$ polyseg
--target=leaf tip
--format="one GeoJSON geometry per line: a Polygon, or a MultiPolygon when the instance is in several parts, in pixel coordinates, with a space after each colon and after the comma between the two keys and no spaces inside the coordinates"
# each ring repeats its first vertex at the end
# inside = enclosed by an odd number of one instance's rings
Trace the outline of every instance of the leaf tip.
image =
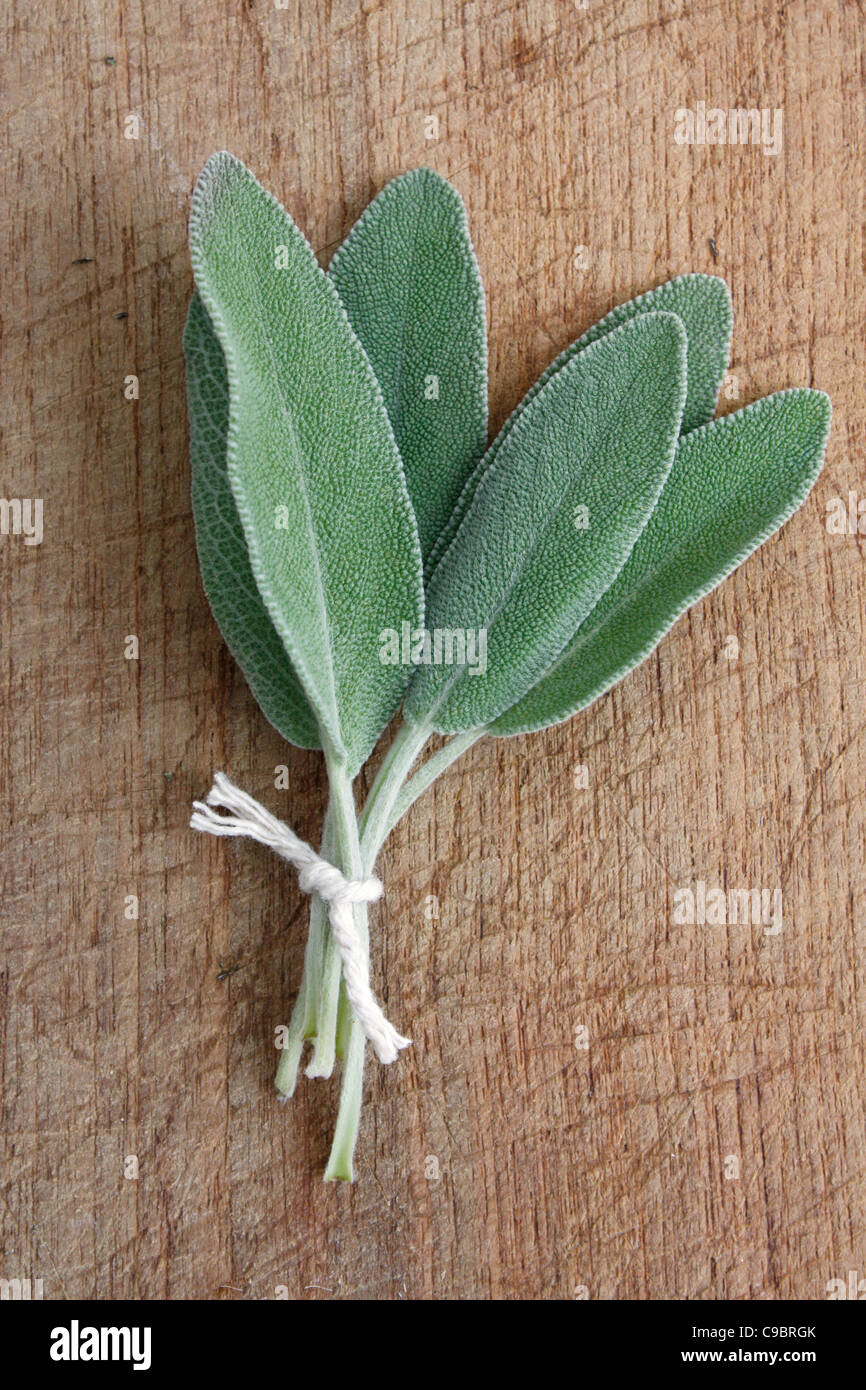
{"type": "Polygon", "coordinates": [[[226,188],[230,182],[244,177],[254,180],[254,176],[238,158],[226,150],[220,150],[210,156],[197,177],[192,194],[189,227],[191,245],[195,245],[200,238],[201,231],[216,208],[219,191],[226,188]]]}

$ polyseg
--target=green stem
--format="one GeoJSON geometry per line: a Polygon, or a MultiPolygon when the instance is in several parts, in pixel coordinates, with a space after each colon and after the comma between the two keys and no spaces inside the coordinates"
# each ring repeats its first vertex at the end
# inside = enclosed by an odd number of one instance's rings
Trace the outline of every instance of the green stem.
{"type": "Polygon", "coordinates": [[[366,1045],[366,1038],[356,1020],[352,1018],[343,1077],[338,1114],[332,1146],[324,1177],[325,1181],[343,1180],[350,1182],[354,1180],[353,1159],[358,1133],[363,1090],[363,1075],[366,1045]]]}
{"type": "Polygon", "coordinates": [[[424,725],[403,724],[398,731],[381,765],[368,795],[358,826],[365,846],[376,846],[372,855],[367,851],[364,856],[366,873],[370,873],[379,849],[387,835],[395,801],[415,762],[430,737],[431,729],[424,725]]]}
{"type": "MultiPolygon", "coordinates": [[[[366,823],[363,814],[361,819],[362,833],[362,848],[365,865],[370,865],[366,872],[372,872],[372,867],[386,838],[415,801],[445,770],[486,733],[484,727],[459,733],[430,757],[414,775],[387,798],[388,810],[366,823]]],[[[383,796],[381,807],[387,804],[383,796]]]]}
{"type": "MultiPolygon", "coordinates": [[[[457,736],[434,755],[405,786],[406,778],[429,736],[427,728],[404,725],[399,731],[377,775],[360,820],[361,837],[359,851],[363,875],[371,874],[382,843],[399,818],[434,779],[482,735],[485,730],[475,730],[457,736]]],[[[325,1176],[326,1180],[353,1180],[353,1159],[357,1138],[362,1100],[365,1038],[341,991],[337,1026],[337,1049],[345,1058],[340,1102],[334,1138],[325,1176]]],[[[365,942],[370,942],[365,913],[364,918],[365,942]]]]}
{"type": "Polygon", "coordinates": [[[305,1071],[307,1078],[328,1078],[332,1075],[336,1056],[336,1037],[339,999],[342,976],[342,965],[339,951],[332,933],[327,926],[319,996],[317,1029],[313,1042],[313,1051],[305,1071]]]}
{"type": "MultiPolygon", "coordinates": [[[[304,971],[308,978],[305,1038],[314,1038],[318,1032],[319,1020],[318,1005],[326,937],[329,931],[326,908],[317,895],[313,895],[310,907],[310,921],[304,971]]],[[[323,857],[329,858],[333,851],[333,833],[331,808],[329,803],[324,819],[320,852],[323,857]]]]}
{"type": "Polygon", "coordinates": [[[351,1027],[353,1020],[353,1012],[349,1001],[344,982],[341,975],[338,1007],[335,1046],[337,1058],[344,1062],[347,1057],[351,1027]]]}
{"type": "MultiPolygon", "coordinates": [[[[290,1032],[290,1042],[277,1074],[279,1087],[289,1095],[294,1086],[304,1036],[315,1035],[314,1053],[306,1072],[310,1076],[330,1075],[337,1054],[344,1062],[338,1115],[325,1180],[354,1180],[353,1161],[360,1121],[366,1041],[363,1031],[353,1016],[342,979],[340,958],[319,899],[314,899],[304,977],[290,1032]],[[291,1090],[279,1081],[291,1082],[291,1090]]],[[[370,876],[380,849],[391,830],[423,791],[486,731],[472,730],[455,736],[410,778],[412,768],[432,732],[427,726],[404,725],[399,729],[373,783],[359,822],[351,783],[344,764],[325,746],[330,795],[323,840],[323,856],[334,859],[348,878],[370,876]]],[[[370,950],[367,904],[354,907],[356,926],[366,949],[370,950]]]]}
{"type": "Polygon", "coordinates": [[[342,872],[349,878],[362,878],[362,863],[355,803],[351,783],[344,763],[336,760],[326,751],[334,845],[342,872]]]}
{"type": "MultiPolygon", "coordinates": [[[[290,1023],[287,1042],[282,1051],[275,1081],[277,1089],[288,1099],[296,1089],[298,1069],[305,1041],[316,1038],[320,1028],[321,1010],[320,997],[325,949],[330,936],[325,907],[317,895],[313,895],[310,907],[310,919],[301,984],[290,1023]]],[[[333,839],[330,803],[323,824],[321,854],[327,858],[332,853],[333,839]]]]}
{"type": "Polygon", "coordinates": [[[285,1100],[293,1095],[296,1086],[299,1063],[305,1040],[304,1031],[304,1021],[306,1013],[307,978],[305,969],[289,1027],[287,1042],[281,1051],[275,1082],[276,1088],[285,1100]]]}
{"type": "MultiPolygon", "coordinates": [[[[353,1181],[353,1158],[359,1127],[366,1045],[366,1037],[358,1024],[353,1018],[349,1033],[338,1114],[333,1143],[324,1179],[353,1181]]],[[[364,876],[359,833],[352,787],[344,765],[329,757],[326,749],[336,845],[339,851],[341,871],[348,877],[359,879],[364,876]]],[[[367,904],[361,903],[354,906],[355,924],[366,950],[370,949],[367,904]]]]}
{"type": "MultiPolygon", "coordinates": [[[[330,1077],[334,1068],[337,1009],[341,977],[341,964],[339,951],[330,928],[326,906],[314,893],[311,906],[311,935],[316,925],[319,931],[321,944],[316,975],[311,976],[310,985],[316,996],[316,1016],[312,1054],[305,1073],[307,1077],[330,1077]]],[[[335,850],[335,837],[331,804],[329,800],[321,852],[323,858],[332,860],[335,850]]]]}

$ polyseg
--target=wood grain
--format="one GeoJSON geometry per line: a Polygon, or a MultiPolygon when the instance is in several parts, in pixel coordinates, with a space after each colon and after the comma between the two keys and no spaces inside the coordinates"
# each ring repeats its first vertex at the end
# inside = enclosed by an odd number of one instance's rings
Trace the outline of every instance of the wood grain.
{"type": "Polygon", "coordinates": [[[827,500],[865,492],[863,10],[861,3],[617,4],[500,0],[211,4],[201,0],[70,1],[66,14],[9,0],[3,68],[3,496],[44,499],[43,544],[0,535],[2,570],[1,1276],[43,1278],[45,1297],[272,1298],[280,1285],[302,1298],[824,1298],[827,1279],[866,1270],[864,696],[862,537],[827,533],[827,500]],[[326,262],[356,216],[391,175],[425,162],[453,180],[465,199],[488,293],[493,428],[555,354],[614,304],[684,270],[718,270],[733,287],[739,404],[796,383],[827,388],[836,406],[827,466],[811,499],[784,531],[681,623],[641,669],[585,714],[542,736],[477,745],[397,830],[381,862],[388,897],[374,917],[375,987],[416,1046],[391,1069],[370,1068],[355,1187],[321,1184],[338,1083],[305,1082],[290,1108],[275,1103],[273,1027],[284,1020],[300,977],[307,910],[293,880],[263,849],[208,841],[187,831],[190,804],[221,766],[309,837],[318,834],[325,782],[319,757],[286,748],[258,712],[210,617],[198,577],[190,508],[181,333],[191,283],[184,229],[193,179],[208,154],[227,146],[281,196],[326,262]],[[673,891],[696,882],[783,890],[784,930],[674,925],[673,891]],[[674,111],[702,102],[783,110],[783,150],[676,145],[674,111]],[[274,767],[286,762],[292,790],[274,791],[274,767]],[[139,401],[124,400],[126,375],[139,376],[139,401]],[[123,138],[128,114],[141,118],[139,139],[123,138]],[[140,660],[124,659],[129,634],[140,638],[140,660]]]}

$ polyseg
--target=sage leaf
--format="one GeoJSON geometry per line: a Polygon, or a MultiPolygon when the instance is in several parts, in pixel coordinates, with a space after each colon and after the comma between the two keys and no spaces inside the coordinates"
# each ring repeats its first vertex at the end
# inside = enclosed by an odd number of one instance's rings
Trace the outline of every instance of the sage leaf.
{"type": "Polygon", "coordinates": [[[418,168],[391,181],[364,212],[333,259],[329,272],[351,323],[367,353],[380,385],[402,459],[425,559],[452,512],[469,473],[485,449],[487,425],[487,374],[484,294],[461,197],[450,183],[428,168],[418,168]]]}
{"type": "Polygon", "coordinates": [[[192,499],[198,554],[205,591],[221,632],[266,717],[289,742],[308,749],[320,747],[317,722],[256,585],[239,516],[227,474],[228,386],[224,355],[199,296],[193,295],[184,332],[190,440],[192,499]]]}
{"type": "Polygon", "coordinates": [[[461,526],[429,582],[427,611],[428,632],[463,632],[467,650],[470,636],[486,641],[486,664],[449,665],[446,659],[419,665],[407,695],[405,719],[448,733],[485,725],[515,703],[554,660],[621,569],[655,505],[674,458],[686,388],[686,338],[680,319],[671,313],[648,313],[622,325],[572,358],[527,405],[483,473],[461,526]]]}
{"type": "MultiPolygon", "coordinates": [[[[506,421],[494,447],[500,447],[521,413],[553,376],[580,351],[622,324],[644,313],[661,311],[674,312],[682,321],[688,341],[688,369],[686,399],[680,429],[685,433],[708,422],[715,412],[720,386],[729,362],[733,320],[730,292],[725,281],[718,277],[694,273],[678,277],[617,307],[561,353],[548,367],[506,421]]],[[[467,509],[481,472],[481,464],[470,476],[458,501],[432,549],[427,567],[431,571],[453,538],[467,509]]]]}
{"type": "Polygon", "coordinates": [[[621,572],[578,630],[573,640],[542,679],[516,704],[489,726],[492,734],[516,734],[540,729],[562,720],[586,707],[646,658],[685,610],[713,589],[787,520],[806,498],[822,466],[831,413],[829,398],[820,391],[797,389],[779,392],[683,436],[657,506],[621,572]]]}
{"type": "Polygon", "coordinates": [[[680,429],[683,434],[708,422],[714,415],[721,383],[729,362],[733,323],[733,315],[730,291],[723,278],[697,273],[690,273],[673,279],[615,308],[579,339],[564,350],[546,370],[524,400],[524,406],[534,395],[574,354],[619,326],[641,314],[662,311],[675,313],[682,321],[688,341],[688,368],[686,396],[680,429]]]}
{"type": "Polygon", "coordinates": [[[423,614],[421,558],[416,526],[393,434],[370,362],[348,322],[333,284],[319,267],[311,247],[286,212],[239,161],[224,151],[210,158],[195,188],[190,223],[191,253],[196,284],[226,359],[230,402],[226,466],[257,586],[317,720],[324,745],[354,775],[400,703],[407,678],[407,668],[378,660],[380,631],[393,625],[396,615],[420,622],[423,614]]]}

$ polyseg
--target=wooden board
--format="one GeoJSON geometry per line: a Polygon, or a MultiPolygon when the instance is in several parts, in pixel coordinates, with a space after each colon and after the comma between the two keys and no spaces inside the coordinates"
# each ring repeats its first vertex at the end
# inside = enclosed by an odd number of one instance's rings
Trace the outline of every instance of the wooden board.
{"type": "Polygon", "coordinates": [[[6,22],[3,206],[3,496],[44,500],[43,543],[1,535],[2,603],[1,1277],[42,1278],[45,1297],[271,1298],[282,1285],[293,1298],[823,1298],[828,1279],[866,1270],[864,1067],[864,768],[863,537],[827,532],[827,501],[864,494],[863,13],[860,3],[720,4],[475,0],[103,4],[72,0],[64,14],[12,0],[6,22]],[[191,282],[184,228],[193,179],[209,153],[232,149],[283,199],[326,262],[355,218],[391,175],[425,162],[453,180],[465,199],[488,293],[493,428],[552,357],[614,304],[684,270],[718,271],[730,281],[736,314],[728,409],[781,387],[808,383],[831,391],[836,409],[826,469],[810,500],[783,532],[680,624],[645,665],[589,711],[543,736],[477,745],[396,831],[380,864],[388,895],[374,917],[375,986],[415,1046],[387,1071],[369,1064],[357,1185],[322,1185],[338,1083],[305,1082],[289,1108],[275,1103],[273,1027],[286,1020],[301,970],[307,908],[292,876],[262,849],[208,840],[187,831],[190,804],[222,767],[309,838],[318,834],[325,784],[320,757],[286,748],[260,715],[214,626],[199,583],[190,508],[181,333],[191,282]],[[695,884],[782,890],[783,927],[676,925],[673,893],[695,884]],[[677,144],[676,111],[698,105],[782,111],[782,148],[677,144]],[[290,767],[290,791],[274,790],[277,765],[290,767]]]}

